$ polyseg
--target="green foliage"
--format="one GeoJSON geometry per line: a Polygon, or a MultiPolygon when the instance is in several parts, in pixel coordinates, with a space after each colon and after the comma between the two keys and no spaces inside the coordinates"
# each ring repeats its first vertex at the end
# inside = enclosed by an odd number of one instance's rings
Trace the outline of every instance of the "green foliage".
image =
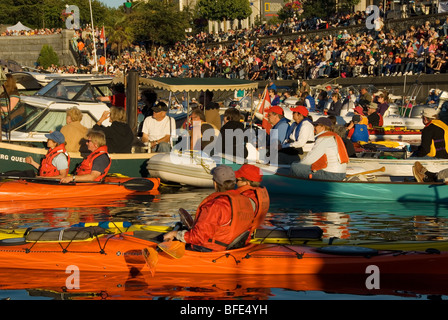
{"type": "MultiPolygon", "coordinates": [[[[20,21],[25,25],[31,28],[65,28],[65,23],[62,16],[62,12],[66,5],[75,5],[79,7],[80,11],[80,18],[81,26],[85,26],[86,24],[90,24],[91,19],[90,14],[90,7],[89,0],[0,0],[0,20],[2,24],[13,25],[20,21]]],[[[107,7],[97,0],[92,0],[92,8],[94,25],[102,25],[110,14],[113,9],[107,7]]]]}
{"type": "Polygon", "coordinates": [[[189,28],[188,16],[189,16],[187,12],[179,12],[175,4],[168,2],[161,2],[157,0],[151,0],[146,3],[140,3],[140,5],[135,7],[132,13],[126,16],[127,25],[132,28],[134,34],[135,40],[150,40],[154,43],[163,45],[170,44],[183,40],[185,36],[185,29],[189,28]]]}
{"type": "Polygon", "coordinates": [[[54,50],[52,46],[48,45],[43,45],[39,56],[37,62],[39,65],[46,69],[52,65],[56,65],[59,66],[59,58],[57,54],[54,50]]]}
{"type": "Polygon", "coordinates": [[[309,0],[303,3],[303,7],[304,13],[300,16],[307,18],[318,17],[322,17],[324,18],[333,15],[336,11],[336,0],[325,0],[313,1],[309,0]]]}
{"type": "Polygon", "coordinates": [[[246,18],[250,16],[252,12],[249,1],[247,0],[200,0],[197,2],[197,6],[200,16],[208,20],[217,21],[233,20],[236,19],[241,20],[246,18]]]}

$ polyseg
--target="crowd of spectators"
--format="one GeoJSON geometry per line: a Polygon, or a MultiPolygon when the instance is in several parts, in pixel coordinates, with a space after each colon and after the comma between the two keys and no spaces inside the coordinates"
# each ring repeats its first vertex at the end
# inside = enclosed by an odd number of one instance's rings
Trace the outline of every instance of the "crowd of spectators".
{"type": "MultiPolygon", "coordinates": [[[[188,36],[186,40],[169,47],[160,47],[150,50],[142,46],[133,46],[120,55],[108,51],[107,60],[99,63],[104,56],[103,46],[97,30],[97,55],[100,72],[105,72],[109,74],[120,75],[131,69],[137,69],[142,77],[222,77],[248,79],[255,81],[270,80],[315,79],[319,78],[383,76],[444,73],[448,71],[447,55],[448,43],[448,18],[444,21],[436,20],[433,24],[428,20],[422,25],[413,25],[407,30],[399,32],[393,29],[384,29],[383,23],[374,29],[367,29],[354,33],[342,28],[366,22],[366,12],[356,12],[351,14],[339,14],[325,21],[321,19],[291,19],[273,26],[265,24],[251,29],[231,30],[214,34],[202,33],[188,36]],[[301,31],[339,27],[337,36],[329,36],[310,35],[301,31]],[[268,42],[260,40],[265,36],[273,36],[268,42]],[[284,34],[295,35],[285,39],[284,34]]],[[[73,39],[73,47],[78,53],[79,61],[82,67],[63,66],[64,72],[90,72],[95,66],[91,32],[78,32],[73,39]]]]}
{"type": "Polygon", "coordinates": [[[0,36],[24,36],[45,35],[50,35],[63,33],[61,28],[40,28],[42,29],[21,30],[9,30],[5,29],[4,31],[0,33],[0,36]]]}

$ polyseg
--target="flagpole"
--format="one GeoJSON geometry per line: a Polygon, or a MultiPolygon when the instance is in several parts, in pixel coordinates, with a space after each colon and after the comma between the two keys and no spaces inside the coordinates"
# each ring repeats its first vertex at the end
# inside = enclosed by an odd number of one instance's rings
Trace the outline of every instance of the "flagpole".
{"type": "Polygon", "coordinates": [[[104,50],[105,64],[104,71],[106,75],[107,73],[107,57],[106,53],[107,47],[106,41],[105,30],[104,23],[103,25],[103,34],[104,40],[103,38],[104,44],[104,50]]]}
{"type": "MultiPolygon", "coordinates": [[[[266,84],[265,91],[264,89],[263,94],[260,100],[260,102],[256,108],[254,105],[252,106],[251,115],[251,122],[250,126],[252,127],[254,122],[255,110],[255,108],[258,112],[262,104],[264,104],[265,97],[267,93],[268,84],[267,86],[266,84]]],[[[264,105],[263,107],[263,113],[264,111],[264,105]]]]}
{"type": "Polygon", "coordinates": [[[93,38],[94,48],[94,52],[95,68],[97,72],[98,70],[98,66],[96,50],[96,40],[94,26],[93,22],[93,18],[92,7],[91,0],[89,0],[90,9],[91,19],[92,32],[93,38]]]}

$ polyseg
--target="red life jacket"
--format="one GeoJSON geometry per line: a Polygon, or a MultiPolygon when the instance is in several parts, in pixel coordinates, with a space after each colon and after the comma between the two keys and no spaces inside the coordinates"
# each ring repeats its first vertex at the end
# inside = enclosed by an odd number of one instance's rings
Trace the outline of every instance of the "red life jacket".
{"type": "MultiPolygon", "coordinates": [[[[338,148],[339,160],[340,163],[348,163],[349,159],[347,151],[345,147],[345,145],[341,137],[335,133],[330,131],[325,131],[327,132],[322,133],[318,138],[330,136],[334,137],[337,143],[338,148]]],[[[323,156],[314,162],[311,166],[312,171],[317,171],[326,168],[328,164],[327,157],[325,153],[323,156]]]]}
{"type": "Polygon", "coordinates": [[[100,147],[89,155],[86,159],[84,159],[76,170],[76,175],[83,175],[90,174],[92,170],[93,162],[98,156],[105,154],[107,154],[109,158],[109,164],[106,169],[102,172],[100,176],[95,179],[95,181],[101,181],[107,174],[110,168],[111,164],[110,156],[108,155],[107,150],[107,146],[103,146],[101,147],[100,147]]]}
{"type": "Polygon", "coordinates": [[[231,191],[232,192],[236,192],[243,195],[243,196],[247,196],[254,201],[256,206],[254,214],[254,219],[252,225],[252,231],[262,225],[269,210],[270,202],[269,195],[265,187],[254,187],[247,185],[231,191]],[[250,193],[245,192],[248,190],[254,191],[250,193]],[[253,199],[250,195],[254,195],[253,199]]]}
{"type": "Polygon", "coordinates": [[[121,107],[126,108],[126,97],[125,93],[117,93],[117,94],[110,96],[110,100],[112,105],[117,107],[121,107]]]}
{"type": "Polygon", "coordinates": [[[231,205],[231,215],[230,222],[225,225],[219,226],[214,234],[213,238],[209,239],[207,243],[199,244],[202,246],[210,249],[214,251],[222,251],[237,237],[246,231],[250,231],[252,227],[252,223],[254,220],[254,210],[248,197],[242,195],[236,190],[231,190],[226,192],[216,192],[211,194],[202,201],[197,210],[196,220],[199,218],[202,206],[208,202],[220,197],[228,197],[231,205]]]}
{"type": "Polygon", "coordinates": [[[42,161],[41,165],[39,169],[39,176],[51,177],[56,176],[60,174],[58,169],[52,163],[53,159],[58,155],[63,152],[67,158],[68,162],[68,168],[70,165],[70,157],[67,152],[65,148],[65,144],[61,144],[48,151],[45,157],[42,161]]]}
{"type": "Polygon", "coordinates": [[[382,115],[379,113],[378,112],[379,118],[379,126],[382,127],[384,123],[384,119],[382,115]]]}

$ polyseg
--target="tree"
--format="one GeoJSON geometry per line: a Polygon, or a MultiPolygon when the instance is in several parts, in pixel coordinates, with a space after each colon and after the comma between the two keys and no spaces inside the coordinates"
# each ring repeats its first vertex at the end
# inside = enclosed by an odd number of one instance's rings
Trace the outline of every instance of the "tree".
{"type": "Polygon", "coordinates": [[[247,18],[251,15],[252,11],[250,4],[248,0],[199,0],[197,3],[198,10],[200,16],[208,20],[221,22],[229,20],[236,20],[234,19],[242,20],[247,18]]]}
{"type": "MultiPolygon", "coordinates": [[[[24,24],[32,28],[65,28],[65,23],[62,16],[62,11],[66,9],[66,4],[77,5],[80,10],[80,17],[81,27],[91,22],[90,9],[90,5],[89,0],[5,0],[0,0],[0,18],[3,24],[13,25],[20,21],[24,24]]],[[[103,24],[112,9],[108,8],[98,0],[92,0],[92,9],[94,25],[103,24]]]]}
{"type": "Polygon", "coordinates": [[[120,56],[123,49],[130,46],[134,40],[134,36],[132,28],[128,26],[126,26],[127,22],[125,17],[123,17],[116,21],[112,28],[107,28],[108,37],[108,41],[111,46],[111,49],[117,51],[120,56]]]}
{"type": "Polygon", "coordinates": [[[48,45],[43,45],[40,54],[38,58],[37,63],[45,69],[46,69],[52,65],[56,65],[59,66],[59,58],[57,54],[54,50],[52,46],[48,45]]]}
{"type": "Polygon", "coordinates": [[[169,44],[173,44],[184,39],[185,37],[185,29],[189,28],[188,14],[185,12],[179,12],[173,3],[165,1],[162,3],[156,0],[150,0],[146,3],[141,2],[139,6],[135,6],[133,12],[129,15],[127,15],[127,21],[134,31],[135,36],[135,40],[144,41],[148,40],[154,43],[164,45],[169,44]]]}

